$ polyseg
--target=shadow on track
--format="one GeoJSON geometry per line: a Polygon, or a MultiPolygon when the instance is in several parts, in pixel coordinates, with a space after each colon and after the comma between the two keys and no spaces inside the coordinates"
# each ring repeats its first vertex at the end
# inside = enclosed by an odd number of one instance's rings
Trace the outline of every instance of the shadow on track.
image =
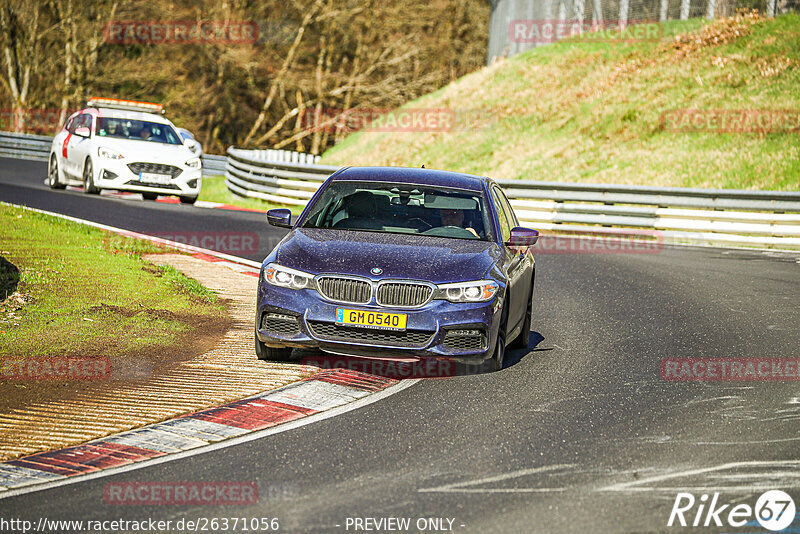
{"type": "MultiPolygon", "coordinates": [[[[323,369],[345,369],[391,379],[450,378],[464,376],[487,374],[485,364],[465,363],[450,357],[428,357],[417,359],[407,358],[397,359],[378,357],[373,358],[338,355],[311,349],[296,349],[292,357],[301,363],[323,369]]],[[[507,351],[505,358],[504,369],[515,365],[531,352],[553,350],[536,348],[545,339],[539,332],[530,332],[528,348],[507,351]]]]}

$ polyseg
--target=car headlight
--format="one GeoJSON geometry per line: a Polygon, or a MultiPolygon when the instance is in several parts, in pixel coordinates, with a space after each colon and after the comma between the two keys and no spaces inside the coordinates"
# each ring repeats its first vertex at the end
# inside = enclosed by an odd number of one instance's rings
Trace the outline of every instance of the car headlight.
{"type": "Polygon", "coordinates": [[[98,147],[98,157],[105,159],[123,159],[123,155],[115,151],[108,148],[102,147],[98,147]]]}
{"type": "Polygon", "coordinates": [[[447,300],[454,303],[469,302],[485,302],[491,300],[497,293],[499,286],[496,282],[489,280],[481,280],[477,281],[463,282],[438,285],[439,293],[439,298],[447,300]]]}
{"type": "Polygon", "coordinates": [[[199,158],[193,158],[185,162],[185,165],[190,168],[197,169],[201,168],[201,159],[199,158]]]}
{"type": "Polygon", "coordinates": [[[297,290],[312,286],[313,280],[313,276],[307,273],[281,266],[272,262],[266,268],[264,275],[265,280],[269,283],[273,285],[297,290]]]}

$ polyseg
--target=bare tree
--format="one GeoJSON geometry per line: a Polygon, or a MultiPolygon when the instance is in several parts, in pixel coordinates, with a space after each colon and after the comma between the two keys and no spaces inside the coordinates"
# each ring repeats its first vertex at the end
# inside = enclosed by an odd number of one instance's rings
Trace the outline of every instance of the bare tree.
{"type": "Polygon", "coordinates": [[[260,128],[266,119],[269,110],[275,97],[279,85],[291,68],[294,62],[296,53],[305,33],[306,29],[322,6],[324,0],[315,0],[314,4],[308,9],[303,17],[292,44],[285,58],[280,70],[271,80],[270,87],[259,114],[255,122],[244,140],[244,144],[247,145],[260,128]]]}
{"type": "Polygon", "coordinates": [[[6,1],[0,8],[0,39],[2,39],[2,59],[4,68],[0,80],[11,98],[12,131],[24,131],[25,117],[29,103],[32,77],[37,74],[46,58],[43,53],[43,43],[45,35],[49,29],[38,2],[6,1]]]}
{"type": "Polygon", "coordinates": [[[70,103],[79,104],[87,96],[86,92],[90,83],[90,75],[96,71],[99,49],[104,43],[104,31],[114,19],[118,4],[109,0],[94,0],[90,3],[72,0],[49,0],[54,13],[59,18],[64,50],[64,70],[60,111],[60,123],[64,122],[70,103]]]}

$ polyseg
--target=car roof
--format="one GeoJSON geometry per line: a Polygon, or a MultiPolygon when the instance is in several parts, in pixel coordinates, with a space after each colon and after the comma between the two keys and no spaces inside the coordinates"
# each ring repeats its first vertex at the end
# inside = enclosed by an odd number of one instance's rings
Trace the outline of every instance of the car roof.
{"type": "Polygon", "coordinates": [[[162,124],[171,124],[171,122],[160,114],[138,111],[114,109],[110,108],[99,107],[95,108],[87,108],[87,110],[92,109],[96,109],[99,117],[121,118],[126,119],[147,121],[162,124]]]}
{"type": "Polygon", "coordinates": [[[420,168],[398,167],[347,167],[331,178],[335,181],[370,181],[412,184],[478,191],[483,191],[483,184],[488,178],[457,172],[420,168]]]}

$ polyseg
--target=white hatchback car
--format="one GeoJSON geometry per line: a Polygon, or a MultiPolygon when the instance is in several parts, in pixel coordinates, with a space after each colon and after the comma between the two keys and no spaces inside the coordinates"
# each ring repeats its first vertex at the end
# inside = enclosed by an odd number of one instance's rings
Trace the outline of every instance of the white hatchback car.
{"type": "Polygon", "coordinates": [[[51,188],[58,189],[70,185],[82,185],[86,193],[95,194],[104,189],[122,190],[140,192],[145,199],[153,200],[159,195],[177,195],[182,203],[193,204],[199,195],[202,182],[202,163],[194,140],[183,140],[172,123],[163,116],[163,106],[151,103],[101,98],[91,98],[86,107],[70,116],[62,129],[54,138],[49,159],[48,182],[51,188]]]}

